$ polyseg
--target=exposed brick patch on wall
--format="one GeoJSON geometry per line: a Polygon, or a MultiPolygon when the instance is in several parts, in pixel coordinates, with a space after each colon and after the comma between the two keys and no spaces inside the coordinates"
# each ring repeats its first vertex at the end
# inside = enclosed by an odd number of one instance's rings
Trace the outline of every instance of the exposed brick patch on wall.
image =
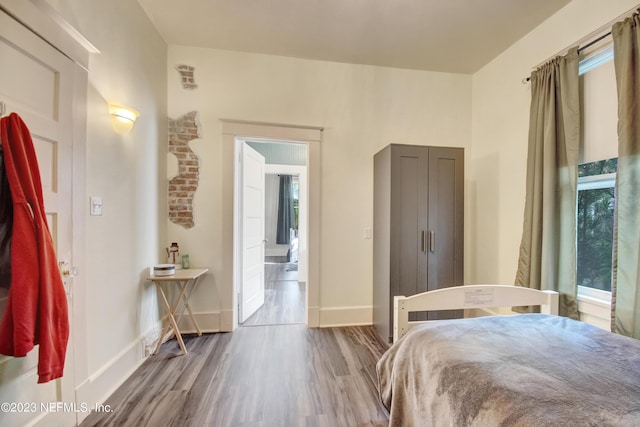
{"type": "Polygon", "coordinates": [[[181,81],[183,88],[188,89],[194,89],[199,86],[195,83],[194,75],[195,67],[186,65],[182,65],[178,65],[176,68],[180,75],[181,81]]]}
{"type": "Polygon", "coordinates": [[[188,229],[194,227],[193,212],[193,197],[199,183],[199,159],[189,146],[189,141],[201,137],[197,111],[192,111],[176,119],[169,119],[169,151],[178,159],[178,175],[169,180],[168,193],[169,210],[168,214],[171,221],[188,229]]]}

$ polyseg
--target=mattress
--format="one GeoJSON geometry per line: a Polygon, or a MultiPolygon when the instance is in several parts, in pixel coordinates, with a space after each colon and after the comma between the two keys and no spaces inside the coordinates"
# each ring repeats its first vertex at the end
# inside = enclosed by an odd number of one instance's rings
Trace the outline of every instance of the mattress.
{"type": "Polygon", "coordinates": [[[377,364],[378,386],[381,401],[390,412],[390,426],[559,426],[640,426],[640,341],[608,332],[584,323],[561,317],[538,314],[450,320],[424,324],[413,328],[387,351],[377,364]]]}

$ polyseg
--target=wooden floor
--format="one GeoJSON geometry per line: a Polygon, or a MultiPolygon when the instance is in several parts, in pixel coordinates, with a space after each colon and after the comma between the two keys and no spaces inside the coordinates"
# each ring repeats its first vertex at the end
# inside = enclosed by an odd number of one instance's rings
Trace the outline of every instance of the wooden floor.
{"type": "Polygon", "coordinates": [[[379,340],[372,327],[309,329],[300,324],[238,328],[235,332],[184,337],[189,354],[182,356],[175,340],[164,343],[158,354],[149,358],[105,403],[113,408],[113,413],[92,413],[80,426],[251,426],[255,427],[294,426],[386,426],[389,417],[377,398],[375,364],[387,346],[379,340]]]}
{"type": "Polygon", "coordinates": [[[265,263],[265,301],[263,306],[254,314],[241,325],[245,326],[268,325],[300,323],[305,323],[306,317],[305,302],[306,304],[306,284],[303,282],[298,282],[298,277],[297,264],[283,263],[265,263]]]}

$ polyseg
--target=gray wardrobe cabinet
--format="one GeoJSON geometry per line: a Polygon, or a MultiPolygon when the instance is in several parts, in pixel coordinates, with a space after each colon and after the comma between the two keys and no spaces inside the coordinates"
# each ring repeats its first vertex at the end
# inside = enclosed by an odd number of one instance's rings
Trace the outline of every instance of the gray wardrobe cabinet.
{"type": "MultiPolygon", "coordinates": [[[[374,197],[373,322],[381,336],[391,341],[393,333],[393,297],[397,295],[408,296],[425,291],[463,284],[464,194],[464,152],[462,148],[433,147],[392,144],[374,155],[374,197]]],[[[409,320],[420,320],[462,317],[462,311],[415,313],[409,320]]]]}

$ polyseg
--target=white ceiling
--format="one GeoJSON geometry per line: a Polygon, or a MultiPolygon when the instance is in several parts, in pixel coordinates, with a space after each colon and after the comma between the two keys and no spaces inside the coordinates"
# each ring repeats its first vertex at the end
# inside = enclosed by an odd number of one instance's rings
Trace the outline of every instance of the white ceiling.
{"type": "Polygon", "coordinates": [[[459,73],[473,73],[570,1],[566,0],[138,0],[167,43],[171,44],[222,49],[340,62],[459,73]]]}

